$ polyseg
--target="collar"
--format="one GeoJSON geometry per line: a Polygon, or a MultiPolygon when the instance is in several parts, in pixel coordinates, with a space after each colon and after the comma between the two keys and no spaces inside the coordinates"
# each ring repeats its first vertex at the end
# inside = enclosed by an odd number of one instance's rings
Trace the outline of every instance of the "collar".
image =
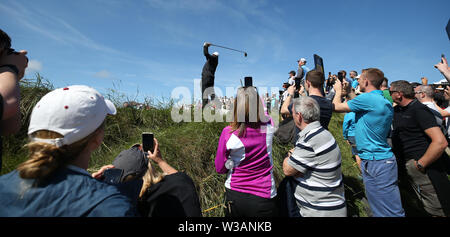
{"type": "Polygon", "coordinates": [[[300,132],[299,136],[302,137],[306,136],[310,131],[315,129],[321,127],[321,126],[319,121],[314,121],[316,122],[313,122],[309,124],[300,132]]]}
{"type": "Polygon", "coordinates": [[[92,176],[92,175],[84,169],[81,168],[77,166],[71,165],[67,165],[66,168],[68,169],[76,172],[79,173],[90,176],[91,178],[92,176]]]}
{"type": "Polygon", "coordinates": [[[373,93],[383,95],[383,92],[380,90],[374,90],[368,93],[373,93]]]}
{"type": "Polygon", "coordinates": [[[418,100],[417,99],[413,99],[411,102],[404,106],[402,106],[398,105],[401,110],[405,110],[416,103],[417,103],[418,100]]]}

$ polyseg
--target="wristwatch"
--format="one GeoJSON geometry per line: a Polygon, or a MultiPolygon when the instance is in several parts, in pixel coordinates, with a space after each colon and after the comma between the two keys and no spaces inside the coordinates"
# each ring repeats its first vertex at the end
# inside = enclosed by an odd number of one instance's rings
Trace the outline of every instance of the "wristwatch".
{"type": "Polygon", "coordinates": [[[416,161],[416,165],[419,171],[424,172],[424,167],[418,162],[420,161],[416,161]]]}
{"type": "Polygon", "coordinates": [[[4,64],[6,65],[1,65],[0,68],[3,67],[8,67],[13,70],[16,75],[20,74],[19,73],[19,72],[18,68],[14,65],[10,64],[4,64]]]}

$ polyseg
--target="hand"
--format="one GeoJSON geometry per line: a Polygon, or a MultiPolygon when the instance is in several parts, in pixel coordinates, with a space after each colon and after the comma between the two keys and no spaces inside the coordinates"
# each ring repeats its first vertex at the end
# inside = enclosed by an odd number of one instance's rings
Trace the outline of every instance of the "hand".
{"type": "Polygon", "coordinates": [[[342,89],[342,83],[338,80],[337,79],[333,86],[334,89],[337,94],[338,92],[341,93],[342,89]]]}
{"type": "Polygon", "coordinates": [[[19,80],[23,78],[25,73],[25,69],[27,68],[28,64],[28,58],[26,57],[27,51],[23,50],[19,52],[11,53],[13,54],[8,54],[7,50],[3,50],[0,57],[0,65],[10,64],[15,65],[18,69],[19,70],[18,77],[19,80]]]}
{"type": "Polygon", "coordinates": [[[159,148],[159,146],[158,142],[156,138],[154,138],[154,142],[155,146],[154,145],[154,150],[152,153],[149,149],[148,154],[148,158],[152,160],[158,164],[159,163],[163,161],[159,148]]]}
{"type": "Polygon", "coordinates": [[[104,171],[108,169],[115,168],[113,165],[104,165],[106,166],[101,167],[99,171],[93,173],[92,176],[94,178],[100,180],[104,177],[103,176],[104,171]]]}
{"type": "Polygon", "coordinates": [[[425,173],[425,168],[419,168],[418,165],[418,161],[414,161],[415,166],[418,171],[422,173],[425,173]]]}
{"type": "Polygon", "coordinates": [[[291,85],[293,86],[289,86],[288,88],[288,92],[292,97],[294,95],[295,91],[295,85],[291,85]]]}
{"type": "Polygon", "coordinates": [[[358,166],[361,171],[361,158],[358,156],[356,156],[355,159],[358,166]]]}
{"type": "Polygon", "coordinates": [[[442,73],[446,71],[450,71],[450,67],[449,69],[447,61],[445,58],[442,58],[442,62],[440,62],[437,64],[433,66],[436,68],[442,73]]]}
{"type": "Polygon", "coordinates": [[[303,95],[305,90],[303,85],[301,85],[300,88],[299,94],[302,95],[303,95]]]}
{"type": "Polygon", "coordinates": [[[347,144],[351,146],[351,142],[350,144],[349,140],[345,140],[347,144]]]}
{"type": "Polygon", "coordinates": [[[212,43],[206,42],[205,41],[204,46],[208,47],[212,45],[210,44],[212,43]]]}

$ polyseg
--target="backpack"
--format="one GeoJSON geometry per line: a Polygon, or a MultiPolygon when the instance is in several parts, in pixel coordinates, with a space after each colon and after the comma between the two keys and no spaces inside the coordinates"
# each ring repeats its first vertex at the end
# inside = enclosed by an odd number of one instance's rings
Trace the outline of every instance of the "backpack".
{"type": "Polygon", "coordinates": [[[294,121],[292,117],[290,117],[285,119],[280,123],[278,130],[274,133],[275,137],[279,142],[280,143],[285,145],[290,143],[294,145],[296,141],[297,129],[295,125],[294,121]]]}

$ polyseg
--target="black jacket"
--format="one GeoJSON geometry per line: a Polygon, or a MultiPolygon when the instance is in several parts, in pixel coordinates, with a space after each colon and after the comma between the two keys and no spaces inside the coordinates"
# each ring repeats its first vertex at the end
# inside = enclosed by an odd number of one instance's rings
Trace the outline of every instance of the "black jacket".
{"type": "Polygon", "coordinates": [[[207,45],[202,48],[207,61],[206,62],[204,65],[202,72],[202,81],[205,81],[205,79],[210,79],[214,80],[214,77],[215,73],[218,63],[218,56],[212,55],[209,54],[207,45]]]}
{"type": "Polygon", "coordinates": [[[161,182],[151,185],[139,202],[138,205],[138,209],[141,215],[145,217],[200,217],[202,216],[199,199],[192,179],[186,174],[182,172],[178,172],[174,174],[165,176],[161,182]]]}

